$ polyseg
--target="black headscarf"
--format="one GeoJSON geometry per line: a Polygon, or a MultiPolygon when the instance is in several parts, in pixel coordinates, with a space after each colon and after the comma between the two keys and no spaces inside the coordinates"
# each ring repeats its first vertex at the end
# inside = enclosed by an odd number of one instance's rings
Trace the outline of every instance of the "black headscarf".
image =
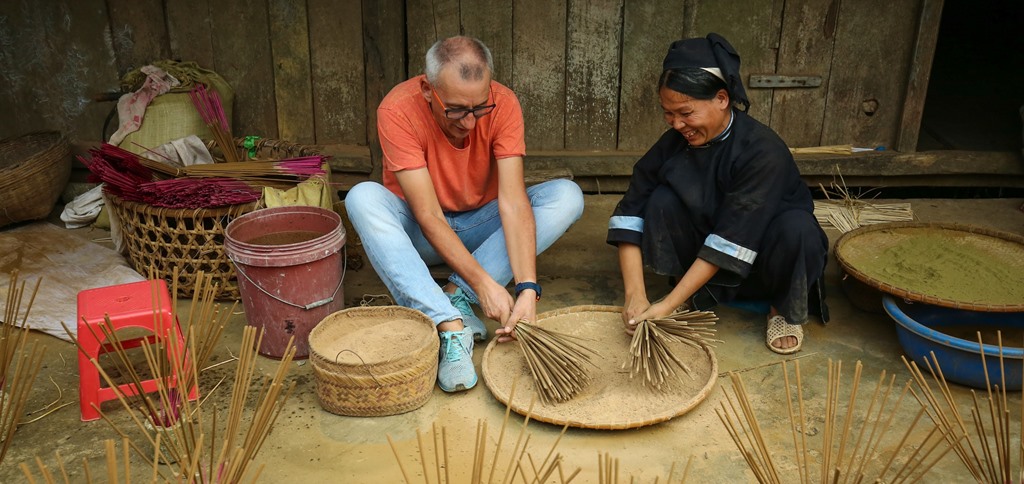
{"type": "Polygon", "coordinates": [[[743,106],[743,111],[747,111],[750,103],[743,86],[740,74],[740,57],[726,39],[715,33],[709,33],[706,38],[695,38],[679,40],[672,43],[663,62],[663,70],[683,68],[719,68],[726,84],[731,100],[743,106]]]}

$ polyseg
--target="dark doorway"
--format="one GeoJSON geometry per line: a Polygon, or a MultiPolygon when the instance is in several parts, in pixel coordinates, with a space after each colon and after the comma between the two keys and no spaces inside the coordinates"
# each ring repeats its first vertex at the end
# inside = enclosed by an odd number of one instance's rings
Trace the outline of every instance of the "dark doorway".
{"type": "Polygon", "coordinates": [[[944,4],[939,35],[923,114],[918,147],[919,151],[949,149],[979,151],[1021,151],[1024,110],[1024,35],[1020,32],[1024,21],[1024,0],[947,0],[944,4]]]}

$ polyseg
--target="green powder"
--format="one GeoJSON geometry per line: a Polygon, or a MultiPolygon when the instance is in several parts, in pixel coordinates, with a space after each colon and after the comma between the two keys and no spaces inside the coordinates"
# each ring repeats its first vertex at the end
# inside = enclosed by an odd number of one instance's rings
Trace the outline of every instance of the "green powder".
{"type": "Polygon", "coordinates": [[[856,237],[843,246],[843,256],[850,266],[875,280],[910,292],[958,302],[980,305],[1024,305],[1024,245],[987,235],[929,227],[870,231],[856,237]]]}

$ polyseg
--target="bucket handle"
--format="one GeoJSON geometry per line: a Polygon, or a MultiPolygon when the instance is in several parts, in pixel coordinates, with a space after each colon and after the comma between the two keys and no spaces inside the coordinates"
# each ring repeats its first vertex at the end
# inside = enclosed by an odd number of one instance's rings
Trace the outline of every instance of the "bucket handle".
{"type": "Polygon", "coordinates": [[[230,255],[229,258],[234,264],[237,273],[241,275],[255,287],[268,296],[284,304],[305,310],[310,310],[331,303],[337,295],[343,284],[347,269],[347,247],[342,246],[343,253],[342,257],[343,261],[343,272],[337,286],[332,295],[324,299],[304,305],[300,305],[283,299],[269,292],[249,277],[244,271],[241,264],[237,263],[230,255]]]}

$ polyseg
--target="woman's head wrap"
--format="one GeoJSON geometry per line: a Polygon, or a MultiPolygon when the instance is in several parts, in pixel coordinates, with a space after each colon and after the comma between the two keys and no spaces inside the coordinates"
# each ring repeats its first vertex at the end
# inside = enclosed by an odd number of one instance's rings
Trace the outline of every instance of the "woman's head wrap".
{"type": "Polygon", "coordinates": [[[726,39],[715,33],[709,33],[706,38],[695,38],[679,40],[672,43],[663,62],[663,71],[672,69],[687,68],[697,68],[710,72],[723,80],[732,101],[742,105],[745,112],[750,104],[744,89],[740,75],[740,57],[726,39]]]}

